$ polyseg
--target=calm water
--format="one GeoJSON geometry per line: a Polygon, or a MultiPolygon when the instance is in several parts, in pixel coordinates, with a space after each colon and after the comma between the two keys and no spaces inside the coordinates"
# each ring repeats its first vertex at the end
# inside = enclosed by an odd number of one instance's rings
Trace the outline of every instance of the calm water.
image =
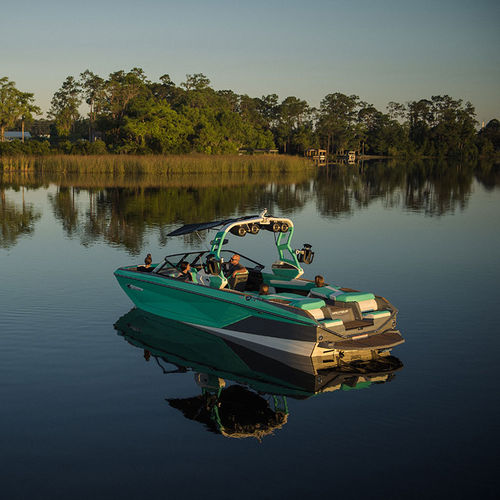
{"type": "MultiPolygon", "coordinates": [[[[0,190],[0,492],[1,498],[140,498],[159,495],[174,498],[264,498],[318,496],[354,498],[494,498],[498,487],[499,397],[497,368],[500,343],[498,316],[500,273],[500,167],[423,164],[409,166],[374,164],[358,168],[333,167],[309,178],[245,179],[241,185],[216,178],[163,180],[158,186],[112,180],[100,186],[85,179],[4,176],[0,190]],[[168,253],[206,246],[207,242],[165,236],[179,224],[256,213],[267,206],[271,213],[292,217],[297,227],[294,242],[297,248],[305,242],[313,244],[317,259],[306,270],[306,278],[320,273],[336,283],[386,296],[400,309],[398,325],[407,342],[393,350],[393,365],[366,373],[324,373],[321,379],[247,359],[187,328],[138,314],[111,274],[117,266],[140,262],[148,251],[158,260],[168,253]]],[[[270,238],[233,239],[230,246],[269,263],[275,256],[270,238]]]]}

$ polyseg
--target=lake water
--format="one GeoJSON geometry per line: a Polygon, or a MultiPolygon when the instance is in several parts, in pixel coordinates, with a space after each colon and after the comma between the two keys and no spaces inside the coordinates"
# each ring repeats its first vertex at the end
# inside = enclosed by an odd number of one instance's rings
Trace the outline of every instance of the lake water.
{"type": "MultiPolygon", "coordinates": [[[[155,183],[114,179],[100,184],[84,178],[4,174],[0,188],[0,492],[2,498],[181,498],[297,498],[322,496],[348,498],[495,498],[498,490],[500,400],[497,377],[500,340],[497,311],[500,301],[500,166],[422,163],[409,165],[374,163],[356,167],[337,166],[299,177],[247,176],[240,183],[219,178],[174,178],[155,183]],[[283,367],[252,363],[195,331],[139,314],[115,281],[113,270],[122,265],[140,263],[149,251],[155,260],[185,248],[206,247],[208,239],[168,238],[166,233],[185,223],[258,213],[263,209],[295,220],[295,248],[311,242],[317,258],[306,270],[306,277],[322,274],[337,284],[383,295],[399,308],[398,327],[407,342],[393,350],[390,366],[361,372],[301,376],[283,367]]],[[[259,237],[233,238],[230,246],[267,263],[275,259],[271,233],[259,237]]]]}

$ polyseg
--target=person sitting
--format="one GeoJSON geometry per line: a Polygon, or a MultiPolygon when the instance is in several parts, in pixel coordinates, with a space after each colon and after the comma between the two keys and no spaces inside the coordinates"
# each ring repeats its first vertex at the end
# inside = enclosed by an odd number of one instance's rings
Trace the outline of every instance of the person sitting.
{"type": "Polygon", "coordinates": [[[225,275],[228,278],[234,278],[237,274],[241,274],[246,273],[248,272],[246,268],[242,265],[239,263],[240,259],[240,256],[238,254],[234,254],[231,258],[228,265],[226,270],[225,275]]]}
{"type": "Polygon", "coordinates": [[[320,275],[316,275],[315,278],[315,287],[319,288],[320,287],[324,287],[325,285],[324,277],[320,275]]]}
{"type": "Polygon", "coordinates": [[[259,295],[268,295],[269,293],[269,285],[265,283],[262,283],[260,286],[259,291],[259,295]]]}
{"type": "Polygon", "coordinates": [[[193,281],[192,278],[190,271],[191,267],[188,261],[182,261],[180,264],[180,270],[181,274],[176,278],[179,280],[188,282],[189,281],[193,281]]]}
{"type": "Polygon", "coordinates": [[[152,262],[152,257],[150,253],[148,253],[144,260],[145,264],[143,265],[139,265],[137,268],[138,271],[143,272],[151,272],[153,271],[152,262]]]}
{"type": "Polygon", "coordinates": [[[231,258],[229,263],[227,267],[224,274],[228,281],[229,288],[239,291],[244,291],[248,277],[248,270],[244,266],[239,263],[241,257],[237,254],[234,254],[231,258]]]}

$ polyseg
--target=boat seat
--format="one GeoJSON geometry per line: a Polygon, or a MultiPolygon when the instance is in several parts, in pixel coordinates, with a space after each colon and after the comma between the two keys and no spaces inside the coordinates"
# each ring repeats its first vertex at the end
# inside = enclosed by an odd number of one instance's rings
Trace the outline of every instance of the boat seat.
{"type": "Polygon", "coordinates": [[[206,274],[203,270],[196,273],[194,282],[207,287],[219,289],[226,287],[227,283],[226,279],[218,275],[206,274]]]}
{"type": "Polygon", "coordinates": [[[320,320],[319,322],[326,327],[329,328],[340,326],[343,326],[343,321],[340,319],[323,319],[325,320],[320,320]]]}
{"type": "Polygon", "coordinates": [[[326,306],[325,301],[319,298],[305,297],[301,295],[292,293],[280,293],[278,294],[272,294],[260,297],[273,301],[274,300],[286,301],[291,306],[296,307],[309,312],[317,319],[323,319],[324,315],[321,308],[326,306]]]}
{"type": "Polygon", "coordinates": [[[324,286],[322,287],[315,287],[311,288],[309,292],[310,296],[324,298],[322,299],[327,299],[334,300],[338,296],[346,293],[338,288],[331,286],[324,286]]]}
{"type": "Polygon", "coordinates": [[[310,282],[300,280],[292,279],[288,280],[282,279],[275,279],[271,278],[269,281],[270,284],[277,287],[290,288],[295,288],[299,290],[308,290],[310,286],[310,282]]]}
{"type": "Polygon", "coordinates": [[[373,311],[364,312],[363,315],[363,319],[380,319],[386,317],[390,317],[392,313],[388,310],[382,310],[376,311],[378,310],[371,310],[373,311]]]}
{"type": "Polygon", "coordinates": [[[249,269],[249,273],[247,282],[246,283],[245,291],[253,291],[258,292],[262,283],[264,282],[262,274],[263,273],[259,270],[253,269],[249,269]]]}
{"type": "Polygon", "coordinates": [[[324,300],[317,298],[309,297],[305,297],[297,294],[289,293],[282,293],[278,296],[286,299],[290,299],[290,305],[297,307],[301,309],[309,311],[317,309],[320,309],[326,305],[324,300]]]}
{"type": "Polygon", "coordinates": [[[146,267],[142,265],[141,266],[137,266],[136,270],[139,272],[148,273],[152,272],[154,270],[154,266],[146,267]]]}
{"type": "Polygon", "coordinates": [[[356,292],[344,292],[339,295],[335,296],[335,301],[344,302],[358,302],[358,303],[366,301],[374,300],[375,298],[374,294],[370,293],[356,292]]]}
{"type": "Polygon", "coordinates": [[[375,299],[371,299],[367,300],[357,301],[360,308],[361,312],[376,311],[378,307],[377,303],[375,299]]]}
{"type": "Polygon", "coordinates": [[[243,292],[245,289],[249,274],[248,272],[243,272],[237,274],[233,277],[228,278],[228,282],[229,286],[231,289],[243,292]]]}
{"type": "Polygon", "coordinates": [[[224,288],[227,284],[227,280],[217,275],[211,275],[209,279],[209,284],[210,288],[215,288],[220,289],[224,288]]]}

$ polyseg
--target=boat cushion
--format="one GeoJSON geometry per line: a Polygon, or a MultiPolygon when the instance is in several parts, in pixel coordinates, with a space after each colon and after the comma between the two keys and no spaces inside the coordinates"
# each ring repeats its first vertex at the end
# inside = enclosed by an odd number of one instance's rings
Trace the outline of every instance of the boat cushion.
{"type": "Polygon", "coordinates": [[[287,299],[294,299],[298,300],[304,299],[308,298],[304,296],[296,293],[290,292],[282,292],[284,293],[275,294],[278,296],[287,299]]]}
{"type": "Polygon", "coordinates": [[[284,293],[269,295],[268,297],[272,299],[279,299],[288,301],[290,305],[308,311],[316,309],[320,309],[326,305],[324,300],[318,298],[306,297],[298,294],[288,293],[284,293]]]}
{"type": "Polygon", "coordinates": [[[212,288],[216,288],[220,289],[224,288],[228,284],[227,279],[217,275],[210,275],[209,280],[209,286],[212,288]]]}
{"type": "Polygon", "coordinates": [[[343,325],[343,321],[340,319],[325,319],[320,321],[321,324],[328,328],[339,326],[343,325]]]}
{"type": "Polygon", "coordinates": [[[361,312],[374,311],[378,309],[377,303],[375,299],[369,299],[371,300],[366,300],[358,301],[358,305],[359,305],[361,312]]]}
{"type": "Polygon", "coordinates": [[[301,297],[300,299],[292,300],[290,303],[292,306],[300,308],[300,309],[309,311],[311,310],[320,309],[326,305],[324,301],[320,299],[314,298],[307,298],[301,297]]]}
{"type": "Polygon", "coordinates": [[[293,280],[288,280],[270,279],[269,281],[271,285],[281,287],[282,285],[287,287],[289,288],[306,289],[310,286],[310,282],[303,281],[292,279],[293,280]]]}
{"type": "Polygon", "coordinates": [[[324,318],[324,314],[322,310],[323,309],[317,308],[319,309],[308,309],[307,312],[313,316],[316,320],[323,320],[324,318]]]}
{"type": "Polygon", "coordinates": [[[335,296],[335,300],[341,302],[357,302],[376,299],[375,298],[374,294],[370,293],[356,292],[348,292],[335,296]]]}
{"type": "Polygon", "coordinates": [[[321,287],[314,287],[310,289],[310,295],[328,299],[333,299],[337,296],[346,293],[339,289],[332,286],[325,286],[321,287]]]}
{"type": "Polygon", "coordinates": [[[363,318],[366,319],[379,319],[385,317],[389,317],[391,314],[391,312],[387,310],[381,310],[379,311],[372,311],[363,313],[363,318]]]}
{"type": "Polygon", "coordinates": [[[218,276],[207,274],[203,271],[201,271],[195,274],[196,280],[193,280],[193,282],[212,288],[222,289],[222,288],[226,287],[227,283],[227,279],[218,276]]]}

